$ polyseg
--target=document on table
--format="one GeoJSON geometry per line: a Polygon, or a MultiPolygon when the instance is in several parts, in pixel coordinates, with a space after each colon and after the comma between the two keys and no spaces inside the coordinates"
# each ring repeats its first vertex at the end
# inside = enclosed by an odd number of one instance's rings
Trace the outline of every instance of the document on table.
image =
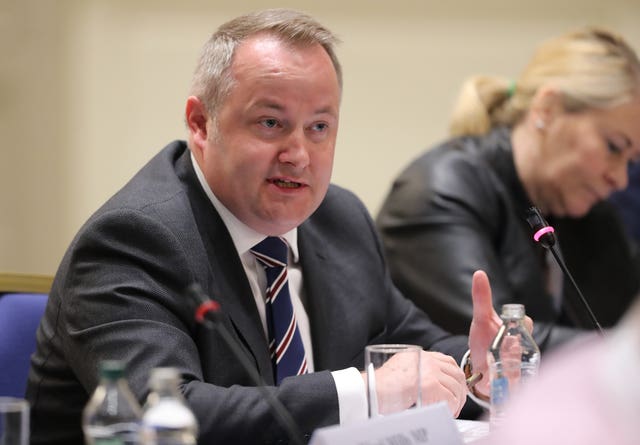
{"type": "Polygon", "coordinates": [[[484,437],[489,434],[489,424],[487,421],[467,420],[456,419],[455,422],[458,429],[462,436],[464,443],[471,443],[484,437]]]}

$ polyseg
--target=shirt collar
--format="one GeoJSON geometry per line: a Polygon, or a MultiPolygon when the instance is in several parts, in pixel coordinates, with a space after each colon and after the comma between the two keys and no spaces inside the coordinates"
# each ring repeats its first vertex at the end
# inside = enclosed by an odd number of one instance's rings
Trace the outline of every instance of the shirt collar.
{"type": "MultiPolygon", "coordinates": [[[[193,167],[200,184],[213,205],[219,214],[231,236],[233,242],[240,256],[250,250],[254,246],[266,238],[266,235],[260,233],[254,230],[242,222],[230,211],[223,205],[211,190],[199,166],[192,153],[190,155],[193,167]]],[[[279,236],[285,239],[291,250],[293,261],[297,263],[299,259],[297,240],[297,227],[279,236]]]]}

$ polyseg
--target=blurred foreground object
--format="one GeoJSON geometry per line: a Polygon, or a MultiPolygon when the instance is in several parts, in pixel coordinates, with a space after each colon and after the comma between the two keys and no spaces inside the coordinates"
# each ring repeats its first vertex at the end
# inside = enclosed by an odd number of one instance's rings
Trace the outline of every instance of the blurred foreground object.
{"type": "Polygon", "coordinates": [[[165,367],[152,369],[149,384],[151,391],[144,406],[143,427],[146,445],[196,445],[198,432],[197,420],[181,394],[179,388],[181,376],[176,368],[165,367]]]}
{"type": "Polygon", "coordinates": [[[548,444],[601,444],[608,443],[622,445],[638,444],[637,422],[640,417],[640,382],[638,378],[638,367],[640,363],[640,300],[636,299],[635,304],[619,325],[603,338],[593,337],[577,341],[559,349],[547,358],[535,384],[527,388],[512,403],[500,429],[479,443],[497,445],[514,443],[515,436],[519,445],[548,444]]]}
{"type": "Polygon", "coordinates": [[[86,443],[90,445],[120,444],[125,445],[136,445],[141,443],[140,429],[141,409],[137,401],[131,391],[125,378],[125,366],[123,362],[114,360],[103,360],[99,366],[100,382],[86,406],[83,412],[82,424],[86,443]]]}

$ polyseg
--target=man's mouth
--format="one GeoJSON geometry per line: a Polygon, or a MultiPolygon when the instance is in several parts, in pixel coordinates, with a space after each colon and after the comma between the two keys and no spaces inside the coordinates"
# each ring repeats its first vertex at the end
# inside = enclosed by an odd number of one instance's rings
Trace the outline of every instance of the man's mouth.
{"type": "Polygon", "coordinates": [[[302,186],[302,184],[298,182],[291,181],[282,179],[274,179],[269,181],[271,182],[271,183],[279,187],[286,188],[298,188],[302,186]]]}

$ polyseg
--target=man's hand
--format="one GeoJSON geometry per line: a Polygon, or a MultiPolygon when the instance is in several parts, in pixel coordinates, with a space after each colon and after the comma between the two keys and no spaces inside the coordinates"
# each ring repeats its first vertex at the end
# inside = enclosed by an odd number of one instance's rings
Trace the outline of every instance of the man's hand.
{"type": "MultiPolygon", "coordinates": [[[[466,385],[463,372],[452,357],[438,352],[421,351],[420,391],[422,396],[422,404],[425,405],[441,401],[446,401],[453,415],[457,417],[466,400],[466,385]]],[[[407,354],[397,354],[375,371],[375,379],[378,409],[381,414],[387,414],[404,410],[417,404],[418,390],[416,386],[417,376],[411,363],[405,363],[412,358],[407,354]]],[[[362,372],[362,376],[366,385],[367,379],[366,372],[362,372]]]]}
{"type": "Polygon", "coordinates": [[[422,402],[423,406],[441,401],[447,402],[450,410],[454,417],[458,416],[466,400],[466,383],[464,373],[452,357],[438,352],[433,352],[423,351],[421,358],[421,382],[422,402]]]}
{"type": "MultiPolygon", "coordinates": [[[[494,309],[492,303],[492,297],[489,279],[484,271],[479,270],[474,273],[472,283],[473,317],[470,329],[469,338],[469,347],[471,355],[471,360],[474,373],[482,372],[483,378],[476,385],[476,391],[485,395],[489,395],[489,373],[487,361],[487,353],[491,343],[503,322],[494,309]]],[[[525,317],[524,323],[529,332],[532,332],[533,326],[533,322],[529,317],[525,317]]]]}
{"type": "Polygon", "coordinates": [[[495,337],[502,322],[500,318],[493,308],[491,290],[488,277],[484,271],[479,270],[474,273],[472,284],[473,317],[470,328],[469,337],[469,347],[471,355],[471,361],[474,373],[482,373],[483,377],[476,385],[476,391],[485,395],[489,395],[489,374],[487,362],[487,352],[491,342],[495,337]]]}

